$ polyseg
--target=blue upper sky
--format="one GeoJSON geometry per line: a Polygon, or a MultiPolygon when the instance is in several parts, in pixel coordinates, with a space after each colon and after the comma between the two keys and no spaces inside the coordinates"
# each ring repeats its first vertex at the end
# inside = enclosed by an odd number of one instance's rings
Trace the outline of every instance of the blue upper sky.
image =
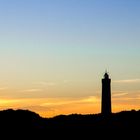
{"type": "MultiPolygon", "coordinates": [[[[140,68],[139,63],[140,57],[139,53],[140,49],[140,17],[139,19],[140,11],[140,1],[136,0],[81,0],[26,0],[22,1],[16,0],[0,0],[0,54],[1,58],[0,63],[1,67],[1,82],[14,78],[15,82],[19,84],[19,80],[29,83],[26,81],[43,80],[48,80],[52,81],[63,80],[83,80],[91,82],[91,79],[99,81],[105,69],[108,69],[112,75],[114,79],[133,79],[140,78],[140,73],[139,75],[140,68]],[[31,76],[28,80],[25,77],[31,76]]],[[[13,83],[12,79],[9,83],[13,83]]]]}

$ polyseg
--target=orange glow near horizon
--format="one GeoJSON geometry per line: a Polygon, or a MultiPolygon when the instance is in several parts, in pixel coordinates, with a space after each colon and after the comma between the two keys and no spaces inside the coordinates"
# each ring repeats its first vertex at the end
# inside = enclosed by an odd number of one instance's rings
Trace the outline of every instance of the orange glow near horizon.
{"type": "MultiPolygon", "coordinates": [[[[14,109],[26,109],[34,112],[39,114],[40,116],[50,118],[48,117],[53,117],[58,115],[81,114],[96,114],[100,113],[100,98],[95,96],[88,96],[90,97],[76,98],[47,98],[21,99],[0,99],[0,109],[3,110],[11,108],[14,109]]],[[[124,97],[120,99],[112,97],[112,112],[118,112],[127,110],[131,110],[133,109],[138,110],[139,108],[139,104],[140,98],[137,98],[137,103],[136,101],[134,105],[133,103],[135,99],[134,98],[130,98],[124,97]]]]}

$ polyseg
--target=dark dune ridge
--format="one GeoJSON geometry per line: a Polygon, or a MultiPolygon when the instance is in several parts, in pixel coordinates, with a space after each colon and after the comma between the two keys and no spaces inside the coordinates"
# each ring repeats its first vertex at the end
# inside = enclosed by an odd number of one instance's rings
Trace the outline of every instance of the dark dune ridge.
{"type": "Polygon", "coordinates": [[[117,112],[119,113],[112,113],[112,114],[108,116],[104,116],[101,114],[93,114],[85,115],[77,114],[65,115],[61,115],[51,118],[43,118],[34,112],[27,110],[17,110],[10,109],[6,110],[0,111],[0,136],[15,138],[18,136],[18,138],[23,137],[28,138],[29,136],[33,138],[37,138],[37,137],[45,139],[50,138],[54,138],[58,139],[62,138],[66,139],[70,138],[72,139],[77,137],[78,138],[82,138],[87,137],[85,138],[105,137],[110,138],[124,136],[126,137],[131,136],[138,136],[139,138],[140,124],[140,110],[136,111],[136,110],[117,112]]]}

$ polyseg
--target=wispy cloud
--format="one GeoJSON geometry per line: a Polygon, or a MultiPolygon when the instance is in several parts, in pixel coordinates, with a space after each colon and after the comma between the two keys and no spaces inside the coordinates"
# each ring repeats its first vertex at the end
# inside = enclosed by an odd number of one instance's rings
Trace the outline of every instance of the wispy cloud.
{"type": "Polygon", "coordinates": [[[57,84],[54,82],[48,82],[43,81],[39,82],[35,83],[35,84],[43,86],[55,86],[57,84]]]}
{"type": "Polygon", "coordinates": [[[116,103],[127,104],[125,103],[130,104],[135,104],[133,105],[139,104],[140,96],[140,91],[138,90],[134,91],[125,91],[127,92],[123,91],[117,91],[113,92],[112,96],[113,96],[112,100],[116,103]]]}
{"type": "Polygon", "coordinates": [[[16,99],[0,99],[0,105],[5,105],[15,103],[20,102],[20,100],[16,99]]]}
{"type": "Polygon", "coordinates": [[[38,89],[34,88],[33,89],[29,89],[21,90],[21,92],[37,92],[42,91],[42,89],[38,89]]]}
{"type": "Polygon", "coordinates": [[[121,93],[113,94],[113,98],[115,95],[115,97],[128,95],[128,93],[127,92],[123,92],[121,93]]]}
{"type": "Polygon", "coordinates": [[[96,103],[100,100],[98,98],[94,96],[90,96],[90,97],[81,98],[75,99],[53,99],[47,100],[49,101],[40,105],[42,106],[57,106],[62,105],[75,104],[90,103],[96,103]]]}
{"type": "Polygon", "coordinates": [[[140,81],[140,79],[128,79],[126,80],[118,80],[112,81],[115,83],[139,83],[140,81]]]}
{"type": "Polygon", "coordinates": [[[4,90],[8,89],[8,87],[0,87],[0,90],[4,90]]]}
{"type": "Polygon", "coordinates": [[[119,97],[124,98],[130,97],[131,99],[131,97],[137,99],[138,97],[139,95],[140,97],[140,90],[131,91],[127,90],[129,91],[124,90],[126,91],[122,91],[118,90],[120,91],[113,91],[112,93],[112,97],[117,98],[119,97]],[[122,97],[123,96],[125,97],[122,97]]]}

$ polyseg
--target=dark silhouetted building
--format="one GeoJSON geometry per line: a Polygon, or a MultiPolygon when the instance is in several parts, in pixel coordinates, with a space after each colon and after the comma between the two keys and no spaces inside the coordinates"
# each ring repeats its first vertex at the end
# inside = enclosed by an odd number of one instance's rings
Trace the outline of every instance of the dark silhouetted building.
{"type": "Polygon", "coordinates": [[[104,78],[102,80],[102,100],[101,104],[102,102],[101,107],[101,113],[106,116],[106,115],[110,115],[111,113],[111,78],[110,80],[109,76],[107,72],[104,74],[104,78]]]}

